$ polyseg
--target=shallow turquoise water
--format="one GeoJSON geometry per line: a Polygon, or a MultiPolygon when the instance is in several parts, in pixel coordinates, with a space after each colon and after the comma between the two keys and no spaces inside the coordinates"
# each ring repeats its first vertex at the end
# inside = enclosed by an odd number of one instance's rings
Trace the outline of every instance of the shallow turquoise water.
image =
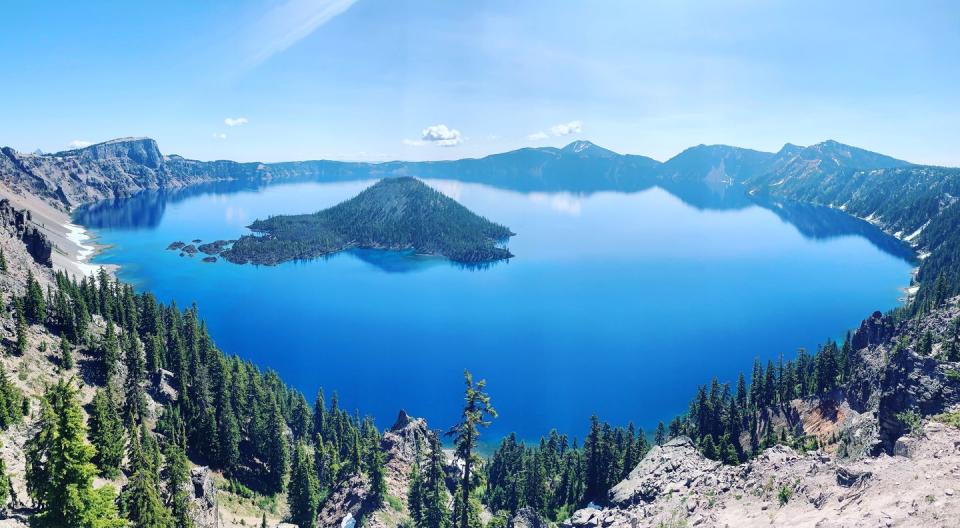
{"type": "Polygon", "coordinates": [[[633,193],[523,193],[445,180],[428,182],[476,212],[517,232],[508,245],[516,258],[484,269],[465,269],[440,259],[371,251],[348,252],[326,259],[268,267],[206,264],[164,249],[173,240],[237,238],[254,219],[274,214],[312,212],[353,196],[373,181],[285,184],[242,190],[232,188],[141,196],[79,212],[75,220],[94,229],[101,242],[112,245],[96,262],[121,264],[120,277],[182,306],[197,302],[220,348],[271,368],[311,398],[319,386],[338,391],[344,405],[376,416],[387,427],[400,409],[427,417],[433,427],[446,427],[456,420],[464,367],[485,378],[499,415],[491,430],[491,437],[513,430],[530,439],[555,428],[582,437],[592,412],[617,424],[631,420],[648,429],[684,410],[695,388],[715,375],[734,383],[738,370],[748,371],[755,356],[765,360],[841,335],[871,311],[894,308],[912,267],[893,243],[871,228],[830,211],[766,209],[738,199],[702,210],[659,188],[633,193]]]}

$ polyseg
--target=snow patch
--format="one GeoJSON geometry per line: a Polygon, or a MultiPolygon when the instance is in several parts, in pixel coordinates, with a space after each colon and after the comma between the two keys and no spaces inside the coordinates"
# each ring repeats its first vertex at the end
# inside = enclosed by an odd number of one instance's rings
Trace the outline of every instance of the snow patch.
{"type": "Polygon", "coordinates": [[[77,225],[70,223],[65,223],[64,226],[67,229],[66,238],[75,244],[78,248],[76,255],[76,265],[84,275],[92,276],[99,270],[99,266],[85,262],[95,251],[95,247],[85,243],[92,238],[82,226],[77,225]]]}
{"type": "Polygon", "coordinates": [[[906,242],[907,241],[911,241],[921,234],[921,233],[924,229],[929,223],[930,222],[929,220],[921,226],[915,231],[909,235],[905,237],[906,242]]]}

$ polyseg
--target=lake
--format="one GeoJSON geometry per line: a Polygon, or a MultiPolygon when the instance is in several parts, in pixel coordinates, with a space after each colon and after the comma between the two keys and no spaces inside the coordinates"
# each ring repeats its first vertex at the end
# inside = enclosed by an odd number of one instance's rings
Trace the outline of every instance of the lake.
{"type": "Polygon", "coordinates": [[[464,268],[441,259],[375,251],[353,251],[318,260],[267,267],[202,262],[165,249],[171,241],[236,239],[254,219],[271,215],[313,212],[354,196],[374,180],[329,183],[305,182],[269,185],[220,184],[176,191],[147,193],[82,209],[74,217],[109,246],[94,262],[120,264],[119,277],[183,307],[196,301],[219,348],[274,370],[311,400],[319,387],[339,393],[342,406],[376,416],[381,426],[389,426],[400,408],[427,419],[434,428],[448,428],[458,417],[465,368],[484,379],[500,416],[488,431],[490,439],[511,431],[531,440],[554,429],[583,438],[592,413],[619,425],[632,421],[649,431],[660,421],[684,411],[698,384],[708,383],[713,375],[735,384],[738,371],[749,372],[753,359],[792,358],[799,346],[813,348],[828,338],[839,338],[872,311],[894,308],[910,278],[910,251],[869,225],[833,211],[813,207],[752,203],[737,190],[649,188],[638,192],[526,193],[448,179],[426,182],[476,212],[517,232],[507,246],[517,257],[482,269],[464,268]]]}

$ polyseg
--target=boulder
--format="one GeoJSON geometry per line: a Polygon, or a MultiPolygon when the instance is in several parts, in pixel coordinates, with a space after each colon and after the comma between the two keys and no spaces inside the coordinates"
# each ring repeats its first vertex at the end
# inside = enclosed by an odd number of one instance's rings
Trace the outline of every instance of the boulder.
{"type": "Polygon", "coordinates": [[[217,490],[209,467],[203,466],[198,466],[191,469],[190,493],[192,506],[191,513],[196,528],[221,528],[217,495],[217,490]]]}
{"type": "Polygon", "coordinates": [[[519,510],[510,520],[508,524],[508,528],[548,528],[548,523],[533,509],[529,507],[524,507],[519,510]]]}

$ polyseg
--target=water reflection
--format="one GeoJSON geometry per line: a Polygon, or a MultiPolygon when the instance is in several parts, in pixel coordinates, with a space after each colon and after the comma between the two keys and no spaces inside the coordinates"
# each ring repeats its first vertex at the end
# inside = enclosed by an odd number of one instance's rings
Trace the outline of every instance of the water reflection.
{"type": "MultiPolygon", "coordinates": [[[[904,260],[915,261],[916,255],[909,245],[885,233],[874,225],[831,208],[785,201],[777,201],[749,196],[742,187],[735,185],[659,180],[656,185],[692,208],[699,210],[738,210],[759,206],[769,210],[794,227],[807,238],[822,240],[845,236],[861,236],[880,250],[904,260]]],[[[81,207],[73,215],[75,223],[94,229],[142,230],[155,228],[160,225],[168,206],[193,198],[208,195],[225,195],[240,192],[255,192],[271,186],[288,185],[306,182],[330,182],[330,175],[309,175],[279,180],[230,180],[179,188],[144,191],[130,197],[103,201],[81,207]]],[[[433,260],[405,254],[369,250],[351,252],[355,257],[387,272],[415,271],[433,265],[433,260]]],[[[582,198],[603,191],[604,185],[588,190],[526,191],[527,196],[534,202],[547,203],[555,210],[578,217],[582,198]]],[[[455,199],[462,181],[442,178],[430,181],[431,185],[455,199]]],[[[336,181],[352,181],[345,176],[356,176],[355,180],[369,180],[373,174],[340,174],[336,181]]],[[[627,187],[634,190],[617,189],[618,192],[638,192],[642,186],[633,181],[627,187]]],[[[470,266],[475,269],[484,267],[470,266]]]]}

